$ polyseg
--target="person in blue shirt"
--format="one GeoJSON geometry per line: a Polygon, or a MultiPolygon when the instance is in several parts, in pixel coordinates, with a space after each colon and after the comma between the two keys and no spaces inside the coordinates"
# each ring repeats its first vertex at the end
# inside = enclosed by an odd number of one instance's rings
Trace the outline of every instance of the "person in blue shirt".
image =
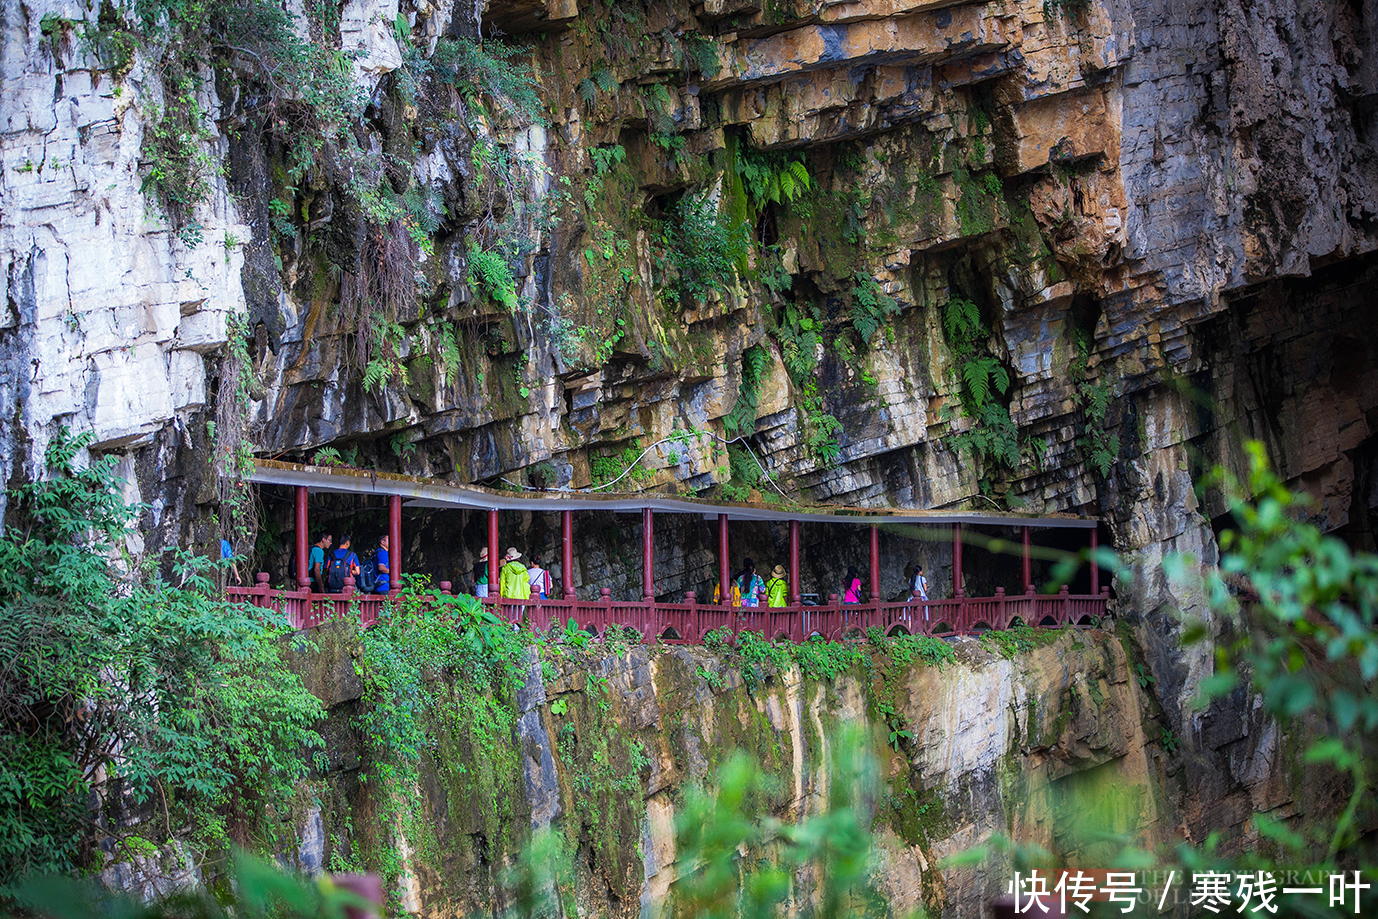
{"type": "Polygon", "coordinates": [[[308,576],[315,591],[322,593],[326,592],[325,563],[326,551],[332,548],[333,538],[330,533],[322,533],[309,551],[308,560],[308,576]]]}
{"type": "Polygon", "coordinates": [[[347,534],[342,534],[339,545],[331,555],[327,567],[327,587],[332,592],[338,592],[343,589],[345,576],[357,578],[359,571],[359,563],[357,555],[350,549],[351,537],[347,534]]]}
{"type": "Polygon", "coordinates": [[[388,535],[383,535],[380,540],[379,547],[376,554],[377,584],[375,592],[380,594],[390,592],[390,573],[389,540],[388,535]]]}

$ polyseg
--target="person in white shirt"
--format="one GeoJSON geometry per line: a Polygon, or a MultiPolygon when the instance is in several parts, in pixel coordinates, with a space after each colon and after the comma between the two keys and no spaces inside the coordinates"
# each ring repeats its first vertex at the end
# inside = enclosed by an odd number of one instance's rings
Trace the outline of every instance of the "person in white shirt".
{"type": "MultiPolygon", "coordinates": [[[[928,592],[928,579],[924,576],[922,566],[914,566],[910,585],[911,601],[915,599],[926,604],[929,599],[928,592]]],[[[925,619],[928,619],[928,608],[924,606],[925,619]]]]}
{"type": "Polygon", "coordinates": [[[529,581],[533,595],[538,595],[540,599],[549,599],[549,593],[552,587],[552,579],[550,573],[541,566],[539,555],[533,554],[530,560],[531,564],[528,568],[529,581]]]}

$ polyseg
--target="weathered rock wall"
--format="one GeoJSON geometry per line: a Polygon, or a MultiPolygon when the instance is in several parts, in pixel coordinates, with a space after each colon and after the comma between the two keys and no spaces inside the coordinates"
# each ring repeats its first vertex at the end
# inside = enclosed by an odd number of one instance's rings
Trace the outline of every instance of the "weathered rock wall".
{"type": "MultiPolygon", "coordinates": [[[[424,246],[403,241],[405,306],[386,315],[398,366],[365,388],[359,341],[379,332],[378,310],[350,320],[341,289],[402,235],[377,232],[328,158],[290,184],[254,97],[208,71],[200,96],[212,159],[227,164],[180,233],[145,193],[144,140],[166,89],[142,47],[117,74],[76,33],[99,14],[79,3],[5,1],[0,64],[0,250],[6,296],[0,324],[0,389],[11,409],[0,431],[0,461],[9,482],[36,475],[43,446],[59,424],[93,432],[95,448],[124,454],[133,492],[148,504],[142,536],[150,548],[212,539],[221,491],[214,469],[236,445],[214,421],[229,397],[227,316],[248,317],[249,400],[229,406],[258,454],[304,458],[329,445],[359,464],[470,481],[583,486],[676,431],[730,434],[725,422],[748,392],[757,400],[741,431],[787,491],[804,499],[928,507],[1021,503],[1032,511],[1080,510],[1102,516],[1140,574],[1116,585],[1119,615],[1142,648],[1169,726],[1191,754],[1179,806],[1190,832],[1241,823],[1264,793],[1238,793],[1259,749],[1278,750],[1244,698],[1226,712],[1194,713],[1194,686],[1212,667],[1209,648],[1181,649],[1179,612],[1209,614],[1161,577],[1167,553],[1214,558],[1213,506],[1200,507],[1195,488],[1210,461],[1237,462],[1237,434],[1262,435],[1292,481],[1318,488],[1329,524],[1371,541],[1375,328],[1363,315],[1374,283],[1378,209],[1373,0],[1220,1],[1203,7],[1135,0],[941,4],[880,0],[841,4],[497,2],[475,8],[351,1],[327,40],[361,51],[356,76],[371,102],[355,133],[362,146],[387,152],[393,194],[419,183],[445,205],[424,246]],[[518,123],[433,79],[407,98],[399,65],[480,28],[507,31],[539,73],[546,124],[518,123]],[[969,299],[989,333],[974,344],[1006,370],[1014,459],[974,458],[968,441],[997,427],[963,410],[965,360],[943,323],[945,304],[969,299]],[[753,240],[737,266],[688,296],[668,214],[694,193],[746,228],[753,240]],[[734,164],[767,152],[804,164],[811,187],[792,202],[753,202],[734,164]],[[471,278],[471,242],[486,248],[505,233],[520,243],[504,255],[523,305],[510,311],[471,278]],[[756,383],[745,384],[744,354],[755,345],[765,352],[756,383]],[[499,152],[513,164],[508,181],[493,178],[499,152]]],[[[663,442],[644,464],[637,486],[699,491],[733,485],[732,455],[718,439],[663,442]]],[[[660,563],[684,588],[705,580],[702,540],[687,531],[660,563]]],[[[617,539],[581,561],[583,583],[616,585],[617,539]]],[[[430,560],[459,522],[439,521],[411,536],[410,559],[430,560]]],[[[820,591],[850,548],[813,563],[820,591]]],[[[267,504],[265,532],[280,537],[286,509],[267,504]]],[[[768,533],[751,535],[759,557],[779,556],[768,533]]],[[[540,523],[513,525],[524,541],[540,523]]]]}
{"type": "MultiPolygon", "coordinates": [[[[737,748],[754,755],[777,781],[775,792],[747,803],[752,812],[792,822],[827,809],[829,752],[848,726],[860,728],[881,761],[876,783],[861,795],[875,818],[876,882],[897,914],[921,905],[943,916],[981,917],[986,901],[1002,892],[1012,867],[998,848],[977,867],[939,867],[940,860],[1004,834],[1043,845],[1069,864],[1102,867],[1125,845],[1158,845],[1190,834],[1187,801],[1198,800],[1157,702],[1141,690],[1133,659],[1113,634],[1090,631],[1063,635],[1051,644],[1005,659],[974,639],[957,641],[957,662],[946,666],[899,665],[878,654],[874,671],[856,669],[831,680],[805,679],[797,669],[743,672],[732,656],[692,648],[636,647],[618,656],[546,655],[551,667],[532,666],[517,699],[515,760],[523,777],[485,795],[479,777],[493,762],[472,741],[468,723],[477,717],[436,683],[428,729],[440,742],[425,753],[414,813],[428,838],[409,840],[407,907],[422,916],[463,915],[502,907],[496,881],[529,828],[554,826],[574,852],[580,907],[604,915],[661,916],[682,863],[675,848],[674,823],[686,784],[711,782],[717,767],[737,748]],[[912,737],[891,750],[882,700],[912,737]]],[[[330,705],[330,771],[306,820],[299,861],[304,868],[365,862],[378,841],[376,786],[359,780],[377,772],[358,720],[360,687],[352,669],[348,633],[322,635],[317,654],[303,658],[308,682],[330,705]]],[[[1208,791],[1266,810],[1301,816],[1319,807],[1322,781],[1277,756],[1277,732],[1266,732],[1236,751],[1237,772],[1208,791]]],[[[815,896],[817,878],[795,878],[798,904],[815,896]]],[[[1246,841],[1227,832],[1226,849],[1246,841]]]]}

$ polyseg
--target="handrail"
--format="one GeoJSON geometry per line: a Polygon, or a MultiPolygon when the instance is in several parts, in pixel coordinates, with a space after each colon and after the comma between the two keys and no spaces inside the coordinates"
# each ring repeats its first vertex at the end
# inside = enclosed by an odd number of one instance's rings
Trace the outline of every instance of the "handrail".
{"type": "MultiPolygon", "coordinates": [[[[800,643],[816,636],[831,641],[863,636],[873,627],[887,635],[910,634],[942,637],[1005,629],[1017,623],[1038,627],[1095,627],[1105,616],[1109,598],[1108,586],[1099,594],[1071,595],[1065,585],[1058,594],[1008,595],[999,587],[994,597],[963,597],[923,600],[842,603],[832,594],[827,604],[817,606],[737,607],[698,602],[691,590],[682,602],[612,601],[606,587],[597,601],[486,598],[482,601],[502,620],[543,632],[565,627],[569,621],[598,638],[613,626],[635,629],[644,643],[657,641],[700,645],[708,633],[725,628],[734,642],[735,636],[750,630],[769,641],[784,640],[800,643]]],[[[364,594],[356,591],[351,577],[340,594],[270,588],[268,574],[259,572],[252,587],[227,587],[228,598],[284,614],[299,631],[348,617],[355,609],[364,628],[376,622],[384,606],[400,594],[395,590],[387,594],[364,594]]],[[[450,582],[441,582],[431,602],[450,592],[450,582]]]]}

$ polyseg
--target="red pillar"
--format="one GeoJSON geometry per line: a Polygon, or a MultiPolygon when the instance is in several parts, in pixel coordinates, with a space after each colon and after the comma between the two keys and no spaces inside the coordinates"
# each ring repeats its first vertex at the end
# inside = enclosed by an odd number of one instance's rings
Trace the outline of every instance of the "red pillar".
{"type": "Polygon", "coordinates": [[[296,572],[298,589],[307,589],[310,585],[308,570],[309,543],[308,534],[307,486],[296,486],[295,495],[296,572]]]}
{"type": "Polygon", "coordinates": [[[1098,549],[1098,527],[1092,529],[1090,535],[1090,551],[1091,555],[1090,568],[1090,588],[1092,595],[1100,594],[1099,575],[1100,573],[1096,556],[1098,549]]]}
{"type": "Polygon", "coordinates": [[[726,514],[718,514],[718,549],[720,569],[720,600],[723,605],[730,605],[730,583],[731,577],[729,559],[728,518],[726,514]]]}
{"type": "Polygon", "coordinates": [[[1023,547],[1022,564],[1024,591],[1026,595],[1033,593],[1033,588],[1031,570],[1031,530],[1030,526],[1024,526],[1022,534],[1023,547]]]}
{"type": "Polygon", "coordinates": [[[798,606],[801,602],[800,577],[800,523],[796,519],[789,522],[789,590],[790,594],[789,603],[798,606]]]}
{"type": "Polygon", "coordinates": [[[655,596],[654,583],[654,571],[653,510],[647,507],[642,510],[643,542],[643,599],[648,602],[653,601],[655,596]]]}
{"type": "Polygon", "coordinates": [[[389,551],[389,583],[391,591],[400,589],[401,519],[402,499],[400,495],[389,495],[389,522],[388,529],[389,551]]]}
{"type": "Polygon", "coordinates": [[[499,546],[498,513],[496,509],[488,510],[488,540],[489,554],[488,563],[489,597],[499,597],[499,546]]]}
{"type": "Polygon", "coordinates": [[[572,511],[562,511],[562,569],[563,591],[565,600],[571,600],[575,599],[572,575],[573,561],[573,536],[572,511]]]}
{"type": "Polygon", "coordinates": [[[962,585],[962,523],[955,523],[953,530],[953,561],[954,597],[962,597],[964,593],[962,585]]]}
{"type": "Polygon", "coordinates": [[[880,598],[879,584],[880,570],[879,535],[878,526],[873,524],[870,528],[870,567],[869,571],[870,581],[870,598],[873,603],[878,602],[880,598]]]}

